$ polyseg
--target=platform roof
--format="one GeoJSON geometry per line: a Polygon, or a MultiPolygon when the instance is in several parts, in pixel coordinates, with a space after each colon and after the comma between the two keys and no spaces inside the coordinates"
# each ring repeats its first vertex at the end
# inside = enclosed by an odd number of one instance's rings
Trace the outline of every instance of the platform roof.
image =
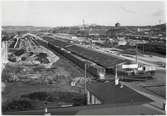
{"type": "Polygon", "coordinates": [[[72,52],[73,53],[74,53],[93,62],[94,62],[99,65],[107,69],[110,69],[115,67],[115,65],[121,63],[126,62],[129,60],[122,59],[112,55],[108,55],[97,51],[86,48],[85,48],[78,46],[75,45],[71,46],[67,48],[66,49],[72,52]]]}
{"type": "Polygon", "coordinates": [[[152,102],[152,100],[140,94],[128,87],[124,85],[122,89],[120,86],[117,86],[113,83],[115,82],[106,82],[108,83],[102,82],[94,81],[92,82],[88,82],[87,85],[87,89],[104,104],[128,104],[126,103],[131,104],[143,104],[147,103],[152,102]]]}
{"type": "Polygon", "coordinates": [[[76,55],[77,55],[93,62],[107,69],[110,69],[115,67],[115,65],[120,63],[127,62],[128,60],[117,57],[112,55],[108,55],[94,50],[87,48],[82,47],[75,45],[62,41],[59,40],[55,38],[49,37],[43,37],[43,39],[49,42],[50,42],[50,44],[58,46],[62,48],[64,48],[70,51],[76,55]],[[73,46],[68,46],[71,45],[73,46]]]}
{"type": "Polygon", "coordinates": [[[43,37],[43,39],[49,42],[51,42],[49,43],[57,46],[58,46],[62,48],[65,48],[65,46],[70,45],[72,44],[66,42],[55,39],[51,37],[43,37]]]}

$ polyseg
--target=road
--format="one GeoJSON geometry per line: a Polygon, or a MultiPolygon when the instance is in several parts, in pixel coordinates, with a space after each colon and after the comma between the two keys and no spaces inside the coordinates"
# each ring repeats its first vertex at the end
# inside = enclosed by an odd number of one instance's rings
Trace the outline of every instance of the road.
{"type": "MultiPolygon", "coordinates": [[[[146,55],[140,56],[142,55],[138,56],[140,55],[137,56],[138,58],[138,63],[149,65],[156,67],[157,70],[165,70],[165,67],[162,67],[157,64],[157,62],[161,62],[164,63],[166,62],[166,58],[159,57],[155,56],[150,56],[146,55]]],[[[106,47],[106,49],[103,48],[102,50],[100,47],[96,46],[92,48],[90,48],[96,51],[110,55],[112,55],[125,59],[136,62],[136,56],[137,55],[129,55],[129,54],[127,55],[119,53],[120,52],[115,53],[107,52],[109,51],[106,47]]]]}

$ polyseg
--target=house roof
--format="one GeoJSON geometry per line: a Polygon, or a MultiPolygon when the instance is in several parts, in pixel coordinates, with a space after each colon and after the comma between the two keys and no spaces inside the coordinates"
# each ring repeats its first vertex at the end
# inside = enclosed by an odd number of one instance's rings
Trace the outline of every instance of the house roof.
{"type": "Polygon", "coordinates": [[[130,104],[140,104],[152,102],[152,100],[140,94],[124,85],[122,89],[120,86],[115,86],[113,82],[109,82],[105,83],[106,82],[100,82],[94,81],[92,82],[88,82],[87,85],[87,89],[103,103],[106,104],[123,104],[127,103],[130,104]]]}

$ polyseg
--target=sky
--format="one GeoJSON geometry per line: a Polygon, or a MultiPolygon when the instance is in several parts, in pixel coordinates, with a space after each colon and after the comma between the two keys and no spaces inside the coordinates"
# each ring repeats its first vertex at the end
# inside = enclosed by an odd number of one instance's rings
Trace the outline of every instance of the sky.
{"type": "Polygon", "coordinates": [[[138,26],[147,25],[154,25],[158,24],[163,23],[166,21],[165,8],[165,4],[162,0],[161,2],[155,1],[125,1],[127,2],[119,1],[87,1],[26,1],[7,1],[3,0],[1,6],[1,15],[2,25],[6,25],[29,26],[66,26],[81,25],[84,19],[85,24],[94,24],[112,26],[117,22],[124,26],[127,25],[134,25],[138,26]]]}

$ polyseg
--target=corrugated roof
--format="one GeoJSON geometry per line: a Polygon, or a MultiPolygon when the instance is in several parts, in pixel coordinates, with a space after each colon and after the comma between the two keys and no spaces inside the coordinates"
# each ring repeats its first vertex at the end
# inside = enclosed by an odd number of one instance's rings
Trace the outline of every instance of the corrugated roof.
{"type": "Polygon", "coordinates": [[[95,82],[89,82],[87,85],[87,89],[103,103],[106,104],[123,104],[127,103],[132,104],[140,104],[152,102],[152,100],[140,94],[124,85],[123,88],[120,88],[120,86],[115,86],[113,82],[106,82],[108,83],[93,81],[95,82]]]}

